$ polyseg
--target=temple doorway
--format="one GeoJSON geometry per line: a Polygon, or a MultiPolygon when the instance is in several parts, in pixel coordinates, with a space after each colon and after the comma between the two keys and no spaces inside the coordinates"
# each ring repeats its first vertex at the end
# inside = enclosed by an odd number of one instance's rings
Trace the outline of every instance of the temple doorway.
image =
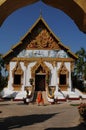
{"type": "Polygon", "coordinates": [[[46,75],[41,74],[43,75],[37,75],[36,73],[35,78],[35,91],[45,91],[45,85],[46,87],[45,83],[45,79],[46,75]]]}

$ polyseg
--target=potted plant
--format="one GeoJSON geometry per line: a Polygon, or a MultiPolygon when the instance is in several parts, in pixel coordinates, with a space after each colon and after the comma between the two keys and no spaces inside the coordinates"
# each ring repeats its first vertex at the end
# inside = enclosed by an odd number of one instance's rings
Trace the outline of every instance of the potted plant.
{"type": "Polygon", "coordinates": [[[78,105],[78,109],[80,116],[81,120],[86,123],[86,103],[80,103],[79,107],[78,105]]]}

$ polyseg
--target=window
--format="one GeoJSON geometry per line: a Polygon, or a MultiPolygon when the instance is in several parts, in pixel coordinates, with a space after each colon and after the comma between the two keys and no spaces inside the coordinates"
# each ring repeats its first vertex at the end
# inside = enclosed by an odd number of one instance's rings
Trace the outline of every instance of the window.
{"type": "Polygon", "coordinates": [[[20,85],[21,83],[21,75],[17,74],[15,74],[14,77],[14,84],[16,85],[20,85]]]}
{"type": "Polygon", "coordinates": [[[60,74],[60,85],[66,85],[66,74],[60,74]]]}

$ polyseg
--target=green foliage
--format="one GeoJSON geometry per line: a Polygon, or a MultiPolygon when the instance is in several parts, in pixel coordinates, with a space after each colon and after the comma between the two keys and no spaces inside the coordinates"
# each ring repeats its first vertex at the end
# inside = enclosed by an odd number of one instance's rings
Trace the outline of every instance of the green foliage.
{"type": "Polygon", "coordinates": [[[2,76],[1,79],[0,87],[0,91],[5,87],[7,86],[7,81],[8,77],[6,77],[2,76]]]}
{"type": "Polygon", "coordinates": [[[81,78],[85,80],[86,78],[86,50],[83,48],[80,49],[80,50],[76,52],[76,54],[78,57],[77,61],[75,63],[75,70],[74,71],[76,76],[77,74],[78,78],[81,78]]]}
{"type": "Polygon", "coordinates": [[[79,108],[78,106],[79,113],[86,121],[86,103],[80,103],[79,108]]]}
{"type": "Polygon", "coordinates": [[[72,73],[73,85],[74,86],[81,90],[81,91],[85,91],[86,90],[83,83],[86,79],[86,50],[83,48],[80,49],[80,50],[76,52],[76,54],[78,57],[78,58],[75,63],[74,73],[72,73]]]}
{"type": "Polygon", "coordinates": [[[4,67],[4,62],[2,58],[2,54],[0,54],[0,91],[5,87],[7,86],[7,77],[5,76],[3,76],[2,71],[3,73],[4,67]]]}

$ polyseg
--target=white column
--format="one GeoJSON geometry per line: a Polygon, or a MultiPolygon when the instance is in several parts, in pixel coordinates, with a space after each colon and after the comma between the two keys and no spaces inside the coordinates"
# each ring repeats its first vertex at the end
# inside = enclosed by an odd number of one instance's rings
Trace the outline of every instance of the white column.
{"type": "Polygon", "coordinates": [[[25,74],[25,86],[27,86],[27,67],[26,65],[25,74]]]}
{"type": "Polygon", "coordinates": [[[69,72],[69,82],[68,91],[71,91],[72,87],[71,75],[71,72],[69,72]]]}

